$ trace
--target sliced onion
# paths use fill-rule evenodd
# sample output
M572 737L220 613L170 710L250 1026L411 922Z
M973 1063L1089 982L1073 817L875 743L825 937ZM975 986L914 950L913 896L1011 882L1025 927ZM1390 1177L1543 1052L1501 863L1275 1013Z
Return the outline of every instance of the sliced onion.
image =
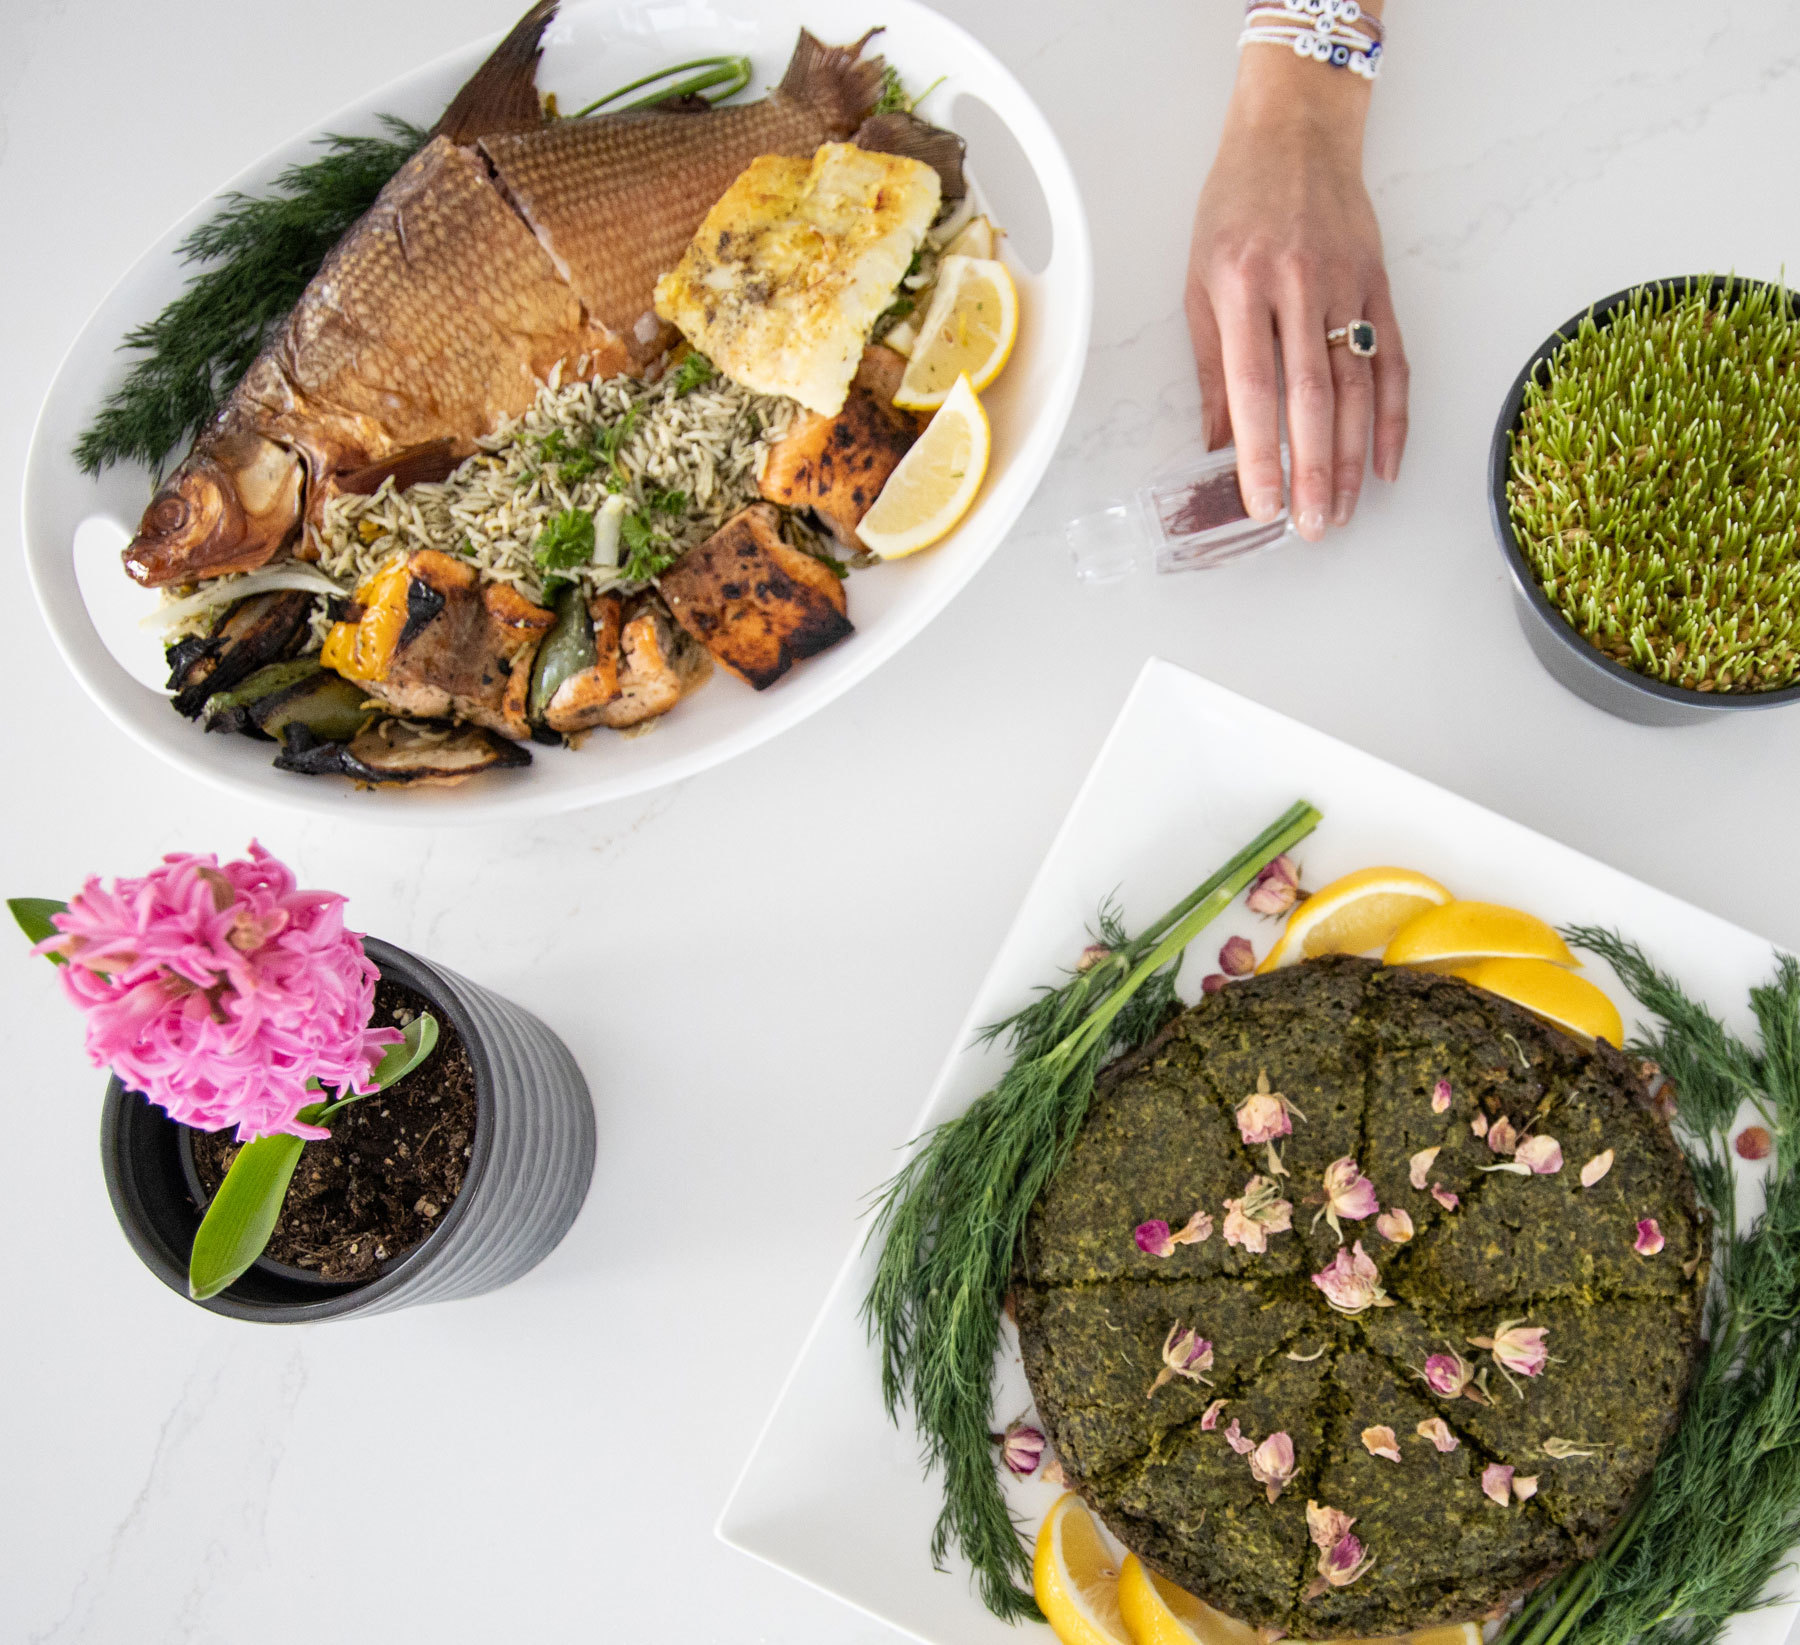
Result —
M305 591L330 596L346 597L352 591L317 569L290 563L278 569L270 569L212 579L201 586L194 594L162 604L141 619L142 626L164 628L171 627L209 609L263 593L287 590Z

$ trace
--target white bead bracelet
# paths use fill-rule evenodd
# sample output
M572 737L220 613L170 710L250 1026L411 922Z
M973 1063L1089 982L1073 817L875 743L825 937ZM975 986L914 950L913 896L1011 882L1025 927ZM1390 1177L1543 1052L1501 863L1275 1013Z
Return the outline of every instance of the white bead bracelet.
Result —
M1385 32L1379 20L1363 10L1358 0L1248 0L1239 46L1265 44L1289 47L1296 55L1348 70L1370 81L1378 76Z

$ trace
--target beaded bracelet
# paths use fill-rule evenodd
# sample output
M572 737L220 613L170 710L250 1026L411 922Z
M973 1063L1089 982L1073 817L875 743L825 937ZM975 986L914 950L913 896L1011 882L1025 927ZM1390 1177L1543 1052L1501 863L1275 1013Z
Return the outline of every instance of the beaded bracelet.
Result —
M1298 56L1348 70L1370 81L1378 76L1385 32L1379 19L1365 12L1357 0L1247 0L1244 26L1238 45L1269 44L1290 47Z

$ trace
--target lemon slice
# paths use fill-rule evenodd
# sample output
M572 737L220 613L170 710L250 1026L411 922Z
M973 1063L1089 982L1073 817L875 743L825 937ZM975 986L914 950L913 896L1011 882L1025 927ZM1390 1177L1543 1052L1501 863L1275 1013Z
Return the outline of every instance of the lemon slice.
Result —
M1451 902L1451 893L1440 883L1416 871L1395 867L1372 867L1351 873L1331 883L1293 909L1283 933L1257 970L1263 973L1310 957L1338 953L1362 953L1386 945L1401 928L1423 912Z
M960 377L935 416L890 475L876 501L857 527L857 536L870 551L886 561L911 554L940 540L961 520L979 490L989 461L990 431L988 421L967 375Z
M1445 1625L1418 1631L1407 1636L1407 1645L1483 1645L1484 1636L1481 1624L1474 1622Z
M1558 964L1535 958L1488 958L1457 968L1457 974L1476 986L1499 995L1586 1039L1606 1038L1615 1047L1622 1045L1623 1025L1619 1010L1601 989Z
M1062 1495L1047 1513L1037 1540L1033 1565L1034 1595L1043 1613L1062 1645L1135 1645L1120 1612L1120 1571L1091 1514L1075 1492Z
M944 247L944 255L958 255L984 259L993 259L998 236L990 220L984 215L978 214L965 223Z
M921 322L894 404L907 409L933 409L945 404L960 376L967 375L976 391L987 387L1003 369L1018 333L1017 290L1004 265L995 259L948 255L941 260L933 298Z
M1571 968L1579 967L1580 962L1549 924L1522 910L1492 903L1456 901L1420 913L1395 933L1382 955L1386 964L1426 965L1441 969L1489 957L1536 959Z
M1257 1630L1216 1610L1145 1567L1134 1553L1123 1562L1118 1585L1119 1610L1134 1645L1263 1645Z

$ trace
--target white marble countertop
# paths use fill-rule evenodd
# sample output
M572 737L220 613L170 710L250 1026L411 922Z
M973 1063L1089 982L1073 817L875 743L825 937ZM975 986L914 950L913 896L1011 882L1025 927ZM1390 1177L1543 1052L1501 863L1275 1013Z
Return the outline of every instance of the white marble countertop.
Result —
M594 1087L601 1145L591 1200L566 1243L528 1278L495 1296L330 1327L249 1329L183 1305L137 1262L111 1219L95 1145L101 1080L83 1061L77 1020L20 943L0 940L0 985L16 1163L0 1205L7 1289L0 1637L60 1644L348 1640L871 1641L892 1634L714 1542L713 1519L844 1252L863 1194L882 1178L1023 889L1141 661L1155 651L1790 945L1800 945L1796 710L1677 732L1637 729L1584 706L1541 672L1515 624L1482 490L1486 444L1498 402L1525 353L1580 304L1643 277L1715 269L1770 277L1796 258L1792 157L1800 147L1800 6L1515 0L1503 9L1395 0L1368 161L1415 374L1413 439L1397 486L1373 485L1351 530L1232 570L1087 590L1070 577L1060 523L1196 440L1196 393L1178 301L1188 222L1230 82L1235 7L1222 0L944 0L1022 78L1059 130L1089 198L1099 277L1093 355L1061 457L1018 531L947 613L876 677L800 728L734 764L648 798L518 829L407 835L252 811L181 781L115 732L76 690L37 619L16 548L17 506L0 514L15 710L3 718L5 894L65 894L86 872L137 872L168 848L238 850L252 835L352 902L354 922L529 1004L568 1039ZM507 0L159 0L7 0L0 68L1 497L15 499L32 416L65 346L129 260L218 181L355 95L512 18Z

